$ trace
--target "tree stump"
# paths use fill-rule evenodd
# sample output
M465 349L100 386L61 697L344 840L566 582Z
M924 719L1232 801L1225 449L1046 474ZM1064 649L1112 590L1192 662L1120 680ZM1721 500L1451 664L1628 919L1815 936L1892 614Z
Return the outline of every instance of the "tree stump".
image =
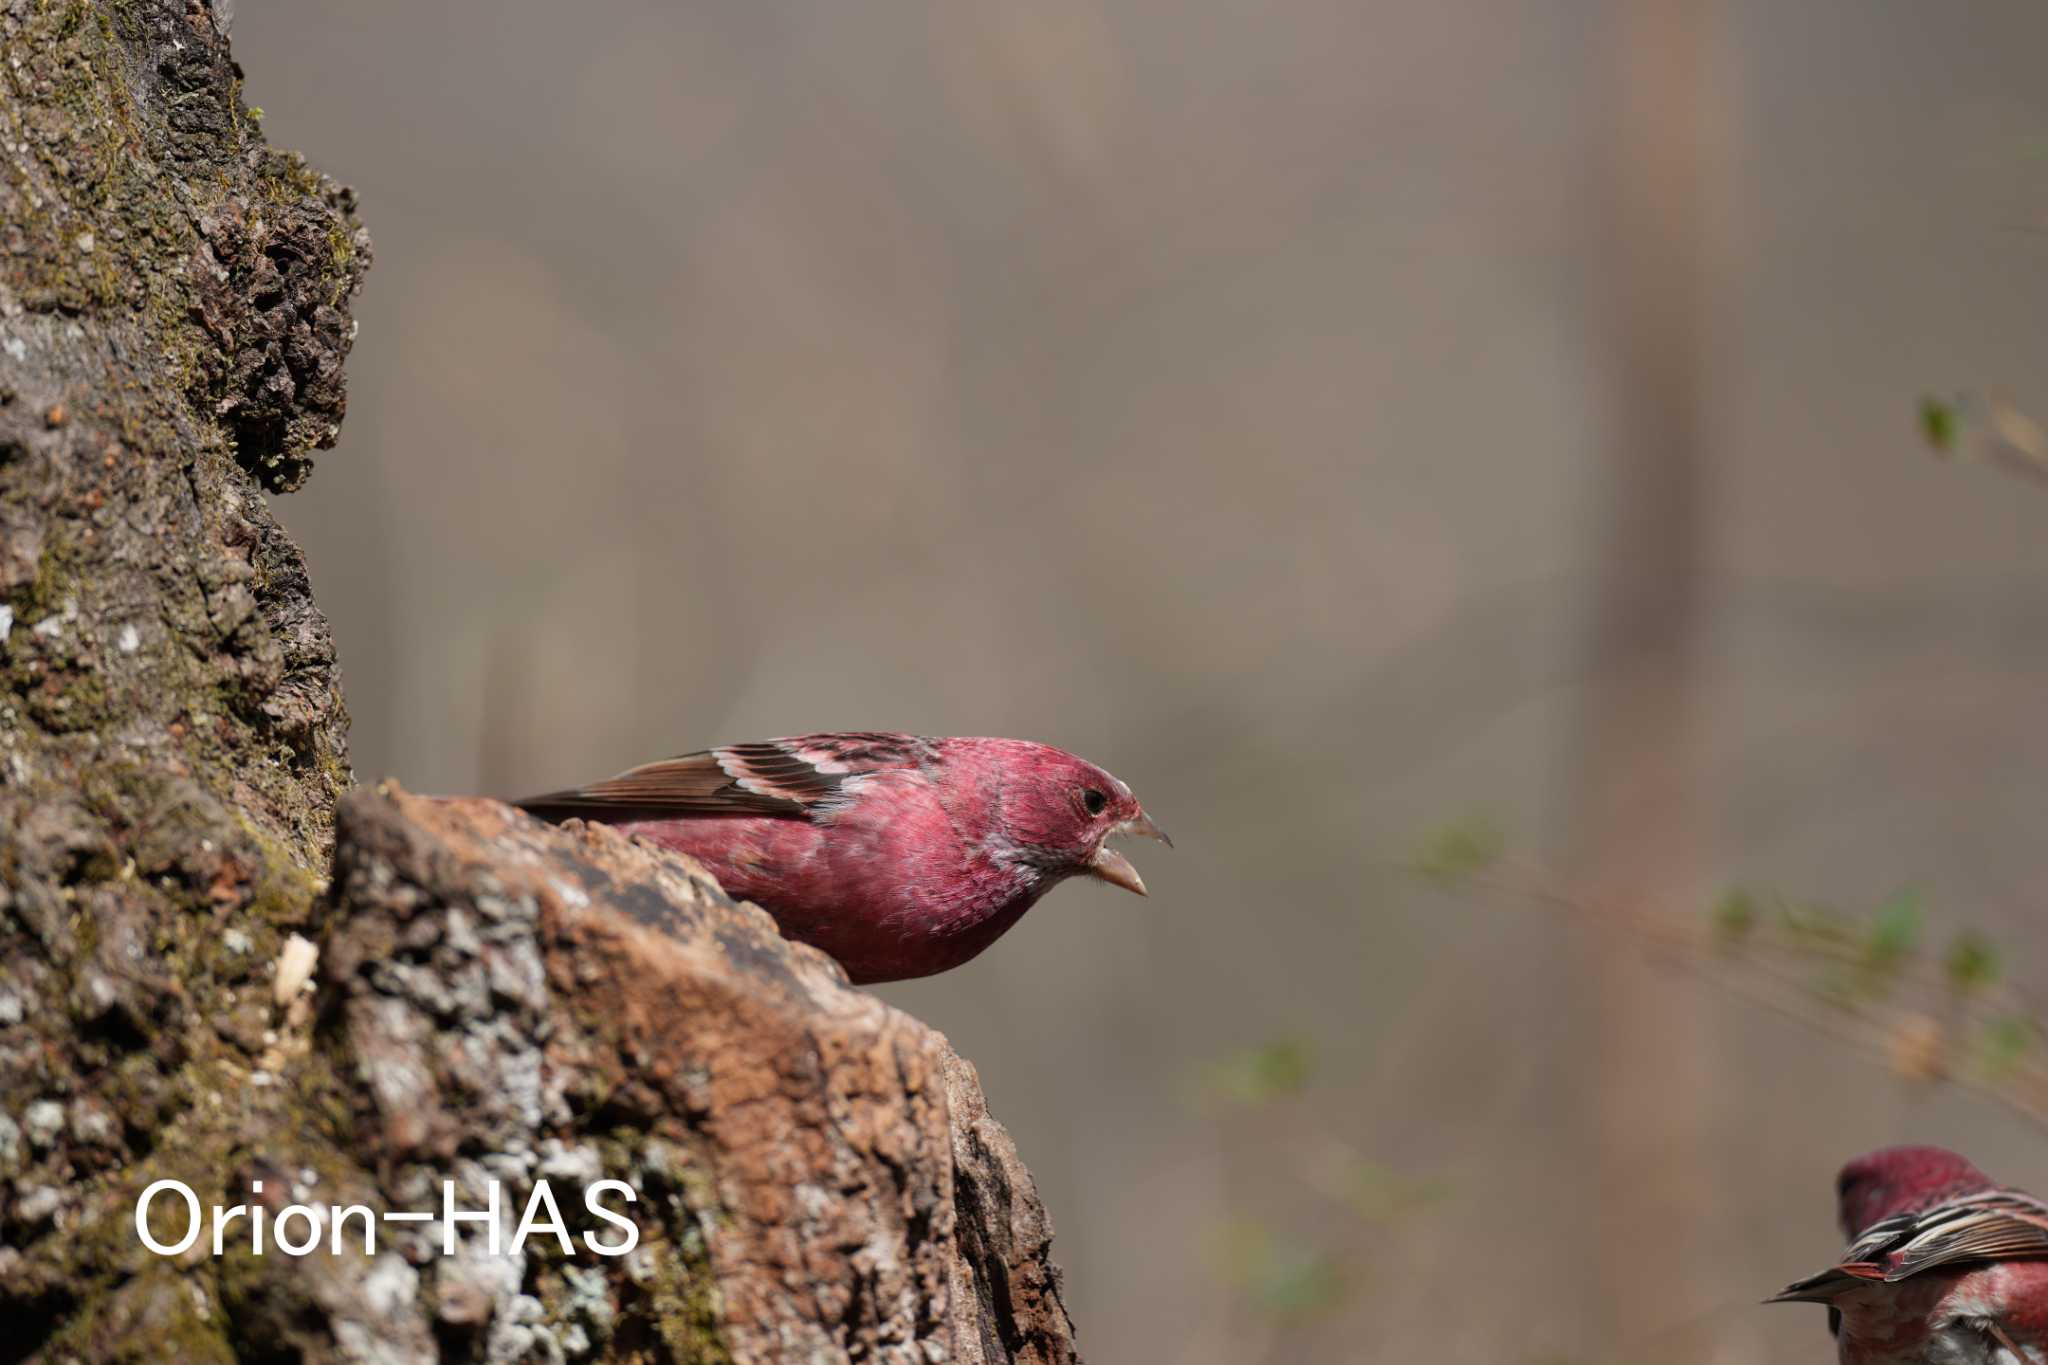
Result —
M494 802L353 790L335 651L300 558L265 500L302 487L343 419L351 304L371 255L351 193L265 141L242 97L220 0L0 0L0 1324L0 1360L1074 1361L1044 1209L968 1066L932 1030L864 993L684 861L599 828L544 826ZM244 1206L214 1255L210 1227L173 1255L146 1246L135 1213L146 1188L175 1180L208 1209ZM184 1197L165 1184L147 1205L151 1239L174 1247L188 1230ZM564 1225L510 1245L543 1181ZM607 1179L633 1192L605 1197L609 1222L585 1210L584 1189ZM442 1222L445 1210L486 1212L497 1189L498 1217Z

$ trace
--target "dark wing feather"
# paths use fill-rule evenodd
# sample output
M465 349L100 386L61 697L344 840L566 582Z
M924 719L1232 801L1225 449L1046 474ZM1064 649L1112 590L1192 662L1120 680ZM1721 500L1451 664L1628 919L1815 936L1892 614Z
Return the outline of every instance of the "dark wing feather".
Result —
M764 816L808 820L830 809L853 777L888 769L918 767L931 755L932 741L913 736L879 731L812 735L725 746L647 764L593 784L521 800L513 803L546 820L577 817L608 822L700 816Z
M1906 1212L1892 1215L1871 1224L1863 1230L1841 1258L1843 1264L1871 1264L1882 1260L1910 1240L1921 1226L1922 1214L1918 1212Z

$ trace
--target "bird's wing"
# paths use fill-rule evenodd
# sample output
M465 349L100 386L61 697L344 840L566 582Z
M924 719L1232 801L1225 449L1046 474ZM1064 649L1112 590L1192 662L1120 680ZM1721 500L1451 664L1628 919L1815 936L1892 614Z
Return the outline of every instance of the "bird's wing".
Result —
M544 818L556 820L574 817L610 822L683 817L762 816L812 820L834 809L860 777L889 769L917 769L931 756L934 742L921 737L889 732L847 732L800 736L725 746L646 764L590 785L520 800L513 804Z
M1848 1258L1882 1265L1886 1281L1897 1281L1930 1268L1964 1261L2048 1257L2048 1204L2018 1191L1989 1190L1944 1202L1917 1213L1879 1222L1858 1239ZM1879 1231L1894 1222L1903 1225L1885 1231L1880 1242Z

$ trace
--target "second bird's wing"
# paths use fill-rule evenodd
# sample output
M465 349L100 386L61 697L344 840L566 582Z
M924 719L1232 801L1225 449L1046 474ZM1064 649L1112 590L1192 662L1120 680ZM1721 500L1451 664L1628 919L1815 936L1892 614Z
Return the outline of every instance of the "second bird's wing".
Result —
M2018 1191L1990 1189L1946 1201L1922 1210L1893 1215L1867 1227L1833 1267L1782 1290L1772 1301L1812 1301L1825 1303L1860 1283L1900 1281L1931 1268L1965 1262L2048 1256L2048 1204Z
M744 816L813 819L835 808L858 777L886 770L919 768L934 751L931 739L890 732L845 732L808 735L724 746L646 764L593 784L520 800L512 803L545 819L581 818L609 822L688 817Z
M1959 1262L2048 1256L2048 1204L2018 1191L1989 1190L1942 1203L1917 1213L1880 1221L1865 1232L1845 1258L1880 1266L1887 1281L1897 1281L1930 1268Z

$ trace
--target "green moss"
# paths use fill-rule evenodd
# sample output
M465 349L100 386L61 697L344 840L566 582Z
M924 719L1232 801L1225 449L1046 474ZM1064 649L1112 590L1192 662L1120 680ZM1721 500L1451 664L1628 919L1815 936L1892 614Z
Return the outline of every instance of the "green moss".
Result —
M42 1354L48 1359L221 1361L235 1358L227 1346L220 1314L203 1306L214 1298L213 1263L205 1259L190 1269L148 1251L133 1234L133 1199L157 1179L177 1178L191 1185L204 1203L219 1174L209 1163L219 1159L224 1148L194 1132L191 1105L167 1128L154 1154L106 1185L87 1205L86 1216L63 1237L47 1238L37 1245L37 1255L55 1259L52 1270L78 1297L78 1305Z
M195 1296L180 1273L160 1263L145 1268L141 1276L122 1285L118 1294L110 1289L90 1296L45 1347L41 1357L53 1360L87 1359L121 1365L170 1360L198 1365L231 1365L238 1357L226 1338L224 1316L209 1304L210 1296Z
M111 715L108 690L103 677L90 667L49 671L29 696L29 713L47 730L55 734L76 733L98 733Z
M137 123L121 70L122 54L111 17L82 0L54 11L46 7L31 20L20 48L35 55L12 80L20 111L14 123L17 141L35 162L42 184L38 190L10 160L8 174L15 201L36 229L25 238L42 248L15 259L13 281L29 304L82 312L118 302L123 274L147 273L122 269L138 244L107 230L117 225L111 205L148 200L137 181ZM80 233L94 233L93 252L79 249ZM37 116L47 108L70 116L59 121Z
M60 610L64 594L71 581L71 572L60 536L52 536L46 543L38 560L36 575L26 587L16 590L10 600L15 609L17 625L31 626Z
M643 1284L648 1327L678 1365L730 1365L731 1358L718 1331L720 1308L719 1297L700 1238L694 1247L666 1239L649 1245L651 1266Z
M642 1353L686 1365L729 1365L730 1356L718 1332L721 1304L702 1228L704 1220L725 1217L708 1172L692 1157L685 1145L654 1138L636 1128L618 1128L595 1142L606 1176L624 1180L639 1191L642 1201L633 1211L640 1224L648 1262L621 1297L613 1347L628 1354Z
M334 293L329 301L332 306L340 306L353 273L356 251L354 237L345 219L338 217L329 225L328 240L330 255L330 271L334 281Z
M133 1198L156 1179L182 1179L210 1205L224 1178L247 1167L257 1155L291 1170L315 1170L321 1187L355 1203L374 1183L341 1155L330 1113L343 1088L327 1059L316 1051L302 1058L286 1085L253 1089L239 1067L225 1064L217 1049L182 1069L166 1107L171 1112L151 1155L108 1184L91 1215L64 1239L46 1239L37 1252L58 1257L64 1283L82 1291L78 1308L55 1342L90 1360L235 1360L225 1335L237 1319L276 1320L272 1310L296 1291L284 1258L251 1256L246 1238L228 1241L218 1262L208 1255L187 1268L150 1252L133 1236ZM148 1312L137 1313L137 1281L163 1280L169 1292L147 1295ZM64 1359L65 1351L52 1349L49 1358ZM205 1046L203 1030L193 1041Z
M96 731L109 720L111 704L107 680L95 666L73 623L63 622L54 637L36 641L34 647L12 649L0 671L0 680L21 702L29 717L49 732L60 734ZM17 628L28 627L78 611L91 568L70 533L69 523L58 521L53 526L40 555L34 580L8 597L15 611Z
M234 811L243 833L260 852L259 874L246 910L255 917L273 925L299 926L308 922L310 905L326 890L326 878L308 868L290 846L268 833L242 810Z

